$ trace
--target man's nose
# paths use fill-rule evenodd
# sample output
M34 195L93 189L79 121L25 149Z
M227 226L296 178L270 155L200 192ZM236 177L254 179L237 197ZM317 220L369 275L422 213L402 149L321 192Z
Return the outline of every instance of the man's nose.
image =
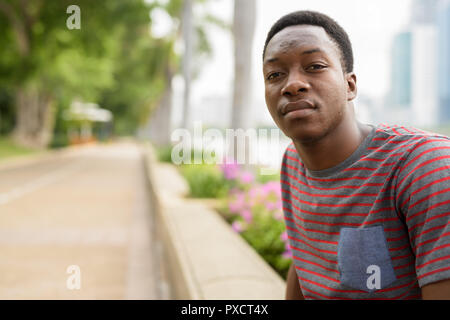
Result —
M288 77L287 81L285 85L282 89L282 95L293 96L294 96L302 92L305 92L309 90L310 86L303 75L298 71L294 72L291 72Z

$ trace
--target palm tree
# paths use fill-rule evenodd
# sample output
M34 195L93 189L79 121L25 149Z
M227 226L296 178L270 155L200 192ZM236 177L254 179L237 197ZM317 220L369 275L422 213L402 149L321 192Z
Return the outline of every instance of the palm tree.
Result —
M256 4L255 0L235 0L234 5L233 36L234 34L234 84L232 114L232 127L236 129L241 128L246 129L249 125L249 114L251 103L251 74L252 48L256 18Z
M256 4L255 0L235 0L234 5L233 33L234 39L234 84L232 108L231 125L233 129L248 129L251 124L250 119L252 102L251 83L252 47L254 35L254 31L256 22ZM234 139L234 143L229 146L234 148L229 150L236 160L237 152L244 152L247 156L249 148L247 141L245 144L245 150L237 150L237 139Z
M193 50L193 41L192 4L192 0L184 0L183 10L182 27L182 31L184 46L184 51L182 63L183 67L184 88L183 103L183 110L182 127L187 129L190 123L189 119L191 84L192 73L191 66Z
M211 54L211 49L206 29L210 25L215 25L227 30L227 25L219 19L209 14L194 19L192 11L194 5L198 3L201 4L208 0L169 0L166 5L162 6L176 23L178 27L174 29L174 32L165 38L166 44L170 44L170 49L166 54L170 57L164 60L167 65L165 67L166 72L165 87L163 98L150 116L149 122L150 132L150 137L155 144L160 145L166 145L170 144L170 138L171 126L170 119L172 104L172 80L179 70L179 58L173 49L176 41L183 38L185 48L182 59L182 72L185 84L184 87L182 125L185 129L190 126L190 98L191 84L201 66L199 57Z

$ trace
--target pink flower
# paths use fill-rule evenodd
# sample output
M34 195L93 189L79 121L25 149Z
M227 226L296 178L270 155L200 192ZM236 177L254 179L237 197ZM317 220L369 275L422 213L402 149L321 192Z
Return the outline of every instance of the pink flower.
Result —
M288 242L286 242L285 245L285 250L282 255L283 257L287 259L291 259L292 257L292 251L290 246Z
M266 202L265 205L266 209L270 211L272 211L276 209L277 207L276 208L276 203L270 202Z
M234 200L229 202L229 209L231 213L237 213L241 210L246 206L245 199L245 194L242 192L235 192L234 195L235 195L235 199Z
M246 209L245 209L241 211L240 214L244 220L248 223L250 223L252 219L252 214L250 210Z
M282 203L281 199L277 199L279 200L276 202L276 208L278 209L282 209L283 205L282 207Z
M231 213L235 213L239 212L241 208L241 204L237 202L230 202L229 205L229 210Z
M280 236L280 237L285 243L288 239L287 231L284 231Z
M259 193L260 189L258 186L254 186L248 191L248 195L250 199L253 199L257 197Z
M292 252L289 250L285 250L287 251L283 252L282 257L283 255L283 258L287 259L291 259L292 257Z
M242 193L242 191L238 188L234 187L230 189L229 192L230 195L236 195Z
M254 181L254 177L252 173L250 172L242 172L240 176L240 182L243 184L249 184L253 182Z
M232 227L233 231L237 232L238 233L242 232L243 231L243 227L242 226L239 222L240 221L235 221L232 223Z
M228 159L224 161L224 162L220 167L224 175L225 179L229 180L233 180L239 177L239 165L233 160Z
M275 181L271 181L263 185L261 189L263 194L266 196L271 193L274 193L277 197L281 197L281 187L279 182Z

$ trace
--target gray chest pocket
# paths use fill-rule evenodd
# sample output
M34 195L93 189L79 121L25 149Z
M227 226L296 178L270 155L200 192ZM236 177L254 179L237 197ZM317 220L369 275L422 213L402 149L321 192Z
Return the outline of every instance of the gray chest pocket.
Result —
M341 228L338 246L338 267L340 274L340 282L344 285L368 292L373 292L377 290L385 288L396 280L382 225L368 228Z

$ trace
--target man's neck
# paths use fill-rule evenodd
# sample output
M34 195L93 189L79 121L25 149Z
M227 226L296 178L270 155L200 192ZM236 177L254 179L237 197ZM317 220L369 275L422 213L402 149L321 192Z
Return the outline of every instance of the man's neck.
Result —
M359 146L364 140L372 129L370 126L358 122L352 117L346 117L334 130L318 141L311 143L303 143L298 141L294 141L294 144L299 155L307 169L315 171L327 169L335 166L347 159Z

